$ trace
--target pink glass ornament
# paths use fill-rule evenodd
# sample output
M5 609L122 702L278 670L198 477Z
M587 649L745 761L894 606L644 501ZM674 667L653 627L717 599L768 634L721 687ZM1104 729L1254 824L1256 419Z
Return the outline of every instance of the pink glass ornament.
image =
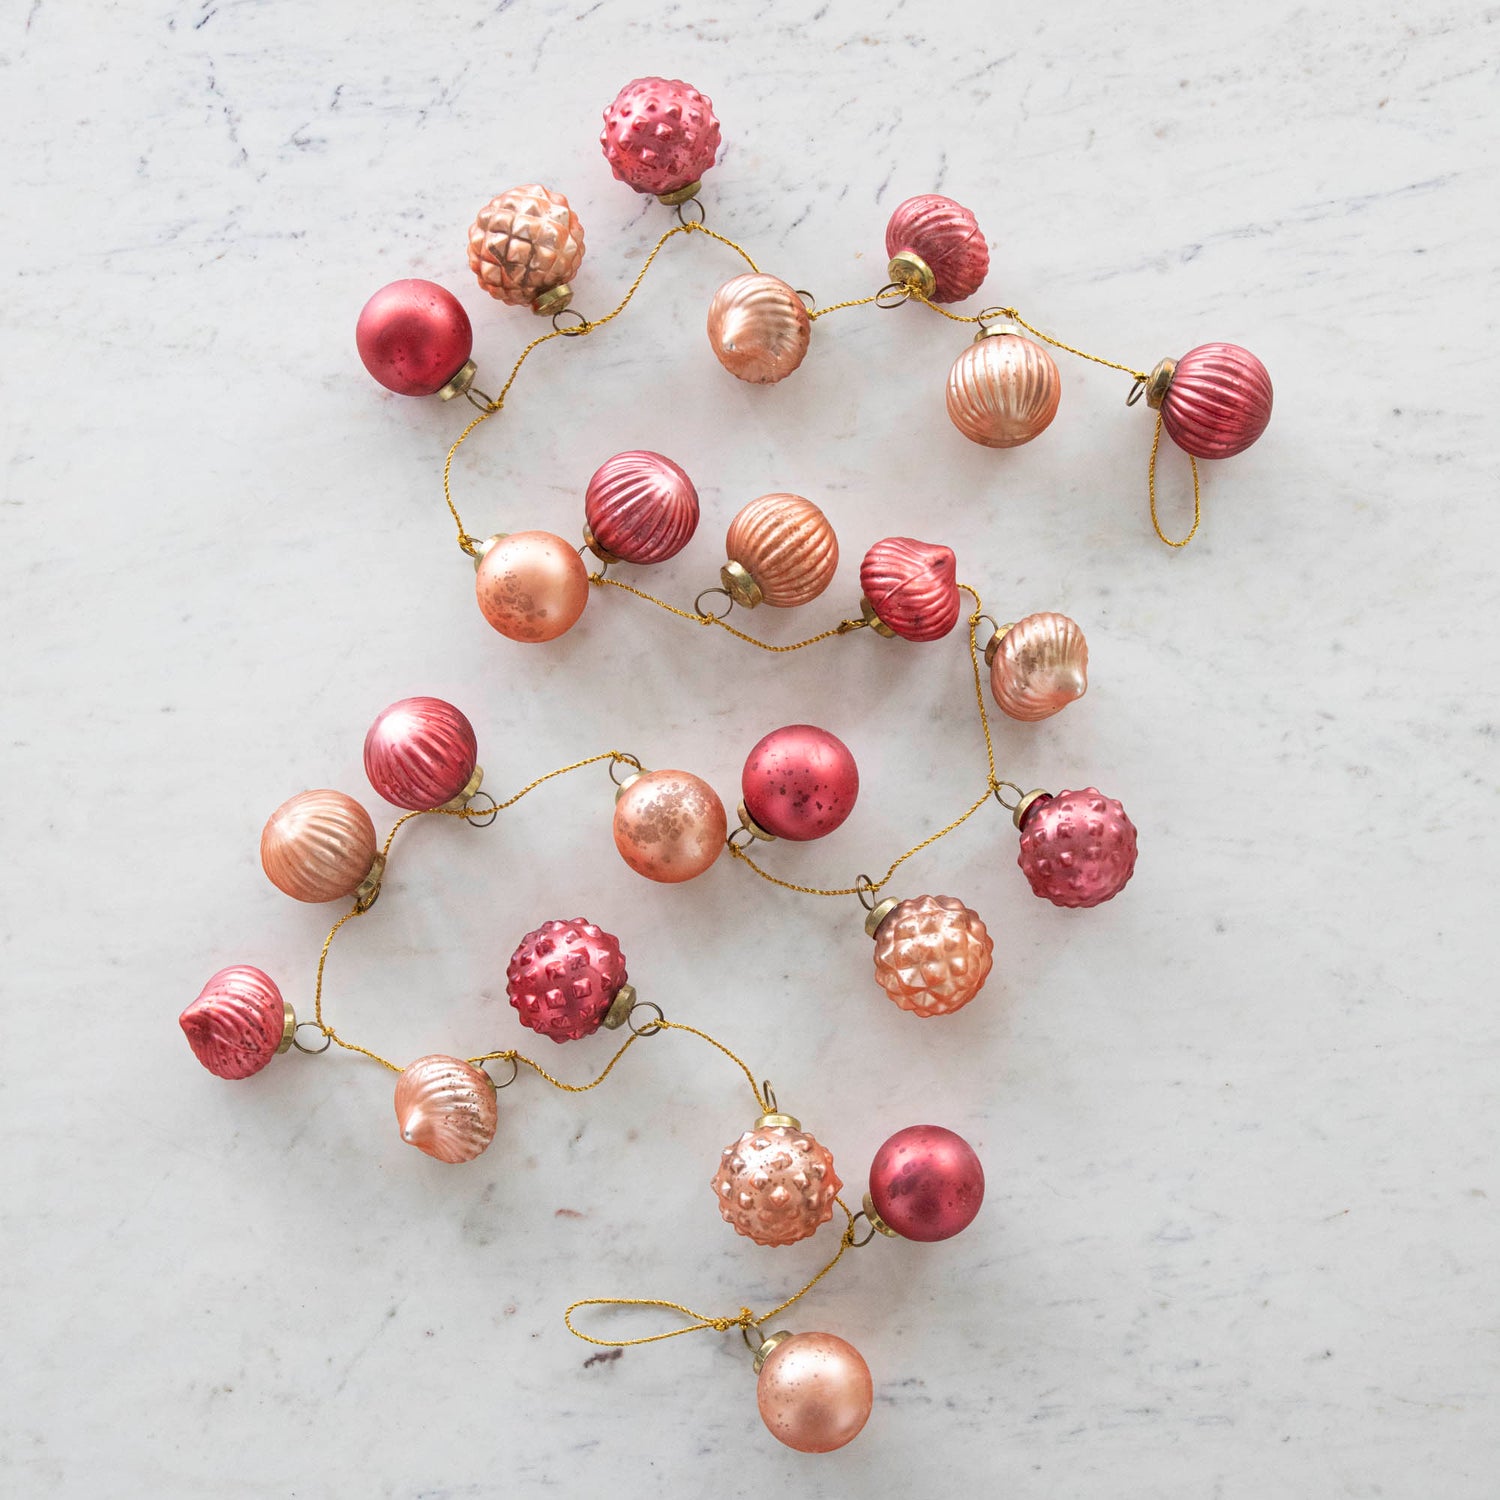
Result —
M873 1405L873 1384L868 1366L858 1351L844 1340L825 1332L796 1333L779 1341L761 1365L757 1382L757 1407L767 1428L780 1443L803 1453L832 1452L853 1440L865 1426Z
M499 194L480 210L468 234L468 264L487 293L508 305L531 305L537 312L555 312L568 306L567 284L578 270L584 255L584 228L564 195L537 184L527 184Z
M775 837L795 841L807 841L825 836L839 827L852 811L860 788L857 765L847 746L833 734L811 725L799 724L775 730L761 739L748 755L741 775L744 806L756 824Z
M1053 715L1084 694L1087 688L1088 647L1082 630L1067 616L1052 612L1040 612L1011 624L986 652L990 657L990 683L994 700L1006 715L1019 721L1036 722Z
M1035 894L1063 907L1093 907L1116 896L1130 880L1137 859L1137 832L1120 803L1092 788L1039 798L1023 815L1018 862Z
M950 1014L968 1004L980 992L992 969L993 942L982 919L959 900L945 896L923 896L899 901L881 921L875 932L874 968L877 981L897 1006L920 1017Z
M440 391L466 366L472 351L472 326L464 309L449 291L429 281L405 278L381 288L367 301L357 321L356 340L359 355L369 373L383 386L396 393L411 396L428 396Z
M625 961L616 938L584 918L548 921L522 938L507 968L507 993L523 1025L560 1043L583 1038L596 1031L627 978Z
M728 825L722 803L709 785L689 772L659 769L631 778L623 786L615 807L613 830L616 846L623 859L635 872L660 883L680 883L703 873L714 863L723 847Z
M1039 344L1011 332L984 333L957 358L950 372L947 388L947 410L954 425L970 440L989 447L1006 448L1024 444L1039 435L1055 418L1060 398L1060 376L1052 356Z
M394 1107L402 1139L434 1159L451 1165L475 1159L491 1144L497 1128L497 1091L486 1073L460 1059L444 1055L429 1055L412 1062L402 1072L395 1088Z
M1270 421L1273 399L1272 383L1263 364L1247 350L1228 343L1212 343L1194 348L1176 361L1159 408L1165 431L1177 446L1197 458L1218 459L1236 455L1256 441Z
M875 543L864 556L860 571L861 590L880 622L896 635L915 642L935 641L949 633L958 621L962 600L956 582L956 557L951 548L903 537L891 537Z
M752 383L776 383L799 367L809 347L811 324L805 304L789 284L767 273L745 273L731 279L717 290L708 310L707 326L710 344L721 364L737 378Z
M935 302L961 301L977 291L989 270L989 249L972 212L953 200L936 194L924 194L906 200L895 209L887 225L885 240L887 256L914 255L932 272L933 288L927 293ZM901 273L893 266L891 274L895 280Z
M371 726L364 741L364 766L373 790L393 805L410 810L425 810L440 807L459 797L468 786L477 766L477 740L471 723L459 709L442 699L418 696L401 700L384 709Z
M179 1022L194 1054L206 1069L220 1078L235 1080L249 1077L264 1068L275 1055L290 1046L295 1017L273 981L262 970L245 964L224 968L209 979L198 997L180 1015Z
M637 564L654 564L674 557L694 535L699 518L699 499L694 485L683 469L671 460L652 451L636 450L615 455L594 472L585 494L586 542L604 562L621 560Z
M738 603L751 607L763 602L774 607L794 607L814 600L827 588L836 573L839 557L837 538L824 513L804 497L778 492L749 502L733 519L726 535L727 564L721 581Z
M313 903L337 900L353 895L371 872L376 860L376 835L371 819L363 807L342 792L330 789L307 790L287 800L269 817L261 835L260 854L264 871L273 884L296 900Z
M604 112L604 129L600 137L601 147L615 177L639 193L674 196L696 187L703 174L713 166L721 138L720 127L709 99L686 82L654 77L638 78L627 84Z
M919 1125L900 1130L880 1147L870 1170L869 1198L881 1220L901 1237L924 1242L942 1241L959 1233L973 1221L982 1204L985 1185L983 1167L971 1146L958 1134L939 1126Z
M722 1217L739 1233L764 1246L785 1246L804 1239L831 1218L835 1197L843 1185L835 1170L831 1153L797 1125L759 1123L722 1151L722 1162L712 1181Z
M521 531L491 540L476 569L476 595L481 612L494 629L514 642L539 643L554 640L572 627L581 616L588 600L588 572L576 548L557 535L542 531Z

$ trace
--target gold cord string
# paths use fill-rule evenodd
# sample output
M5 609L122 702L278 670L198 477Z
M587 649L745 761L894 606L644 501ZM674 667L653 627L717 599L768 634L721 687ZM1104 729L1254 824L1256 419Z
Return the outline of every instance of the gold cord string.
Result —
M837 302L826 306L816 307L809 310L808 314L810 321L814 321L823 316L842 309L875 304L882 294L878 293L869 296Z
M528 1068L556 1089L573 1094L588 1092L602 1084L629 1050L644 1037L654 1034L656 1027L635 1032L620 1046L602 1071L590 1082L583 1084L570 1084L556 1077L534 1060L511 1049L497 1050L466 1059L471 1065L478 1066L488 1061L509 1061Z
M983 681L977 637L977 627L984 617L982 598L971 586L959 584L958 588L973 599L975 607L968 620L968 645L975 697L987 753L988 785L990 792L997 788L994 746L990 721L984 697Z
M1148 490L1152 524L1158 538L1170 548L1184 548L1195 536L1201 520L1201 497L1199 473L1195 457L1188 455L1193 479L1194 515L1192 526L1186 536L1179 540L1172 539L1164 533L1158 518L1156 487L1156 471L1159 446L1163 428L1162 417L1158 411L1148 467Z

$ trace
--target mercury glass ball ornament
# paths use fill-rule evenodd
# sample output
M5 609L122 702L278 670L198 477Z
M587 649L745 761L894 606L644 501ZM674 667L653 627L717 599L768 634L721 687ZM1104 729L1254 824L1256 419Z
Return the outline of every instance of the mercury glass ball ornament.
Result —
M586 542L595 555L605 562L624 561L636 564L655 564L676 556L692 537L699 521L699 499L693 483L681 466L662 455L644 449L616 454L594 471L585 494Z
M347 795L331 788L301 792L281 805L266 822L261 835L260 850L262 866L270 881L292 898L313 904L352 897L375 869L377 854L375 828L366 810Z
M842 1447L857 1437L869 1418L873 1403L873 1385L868 1365L856 1349L844 1340L824 1331L771 1336L775 1346L762 1357L758 1355L757 1405L764 1424L776 1439L799 1453L827 1453Z
M457 800L468 790L477 769L477 740L471 723L455 705L434 697L420 696L400 700L382 711L366 734L363 755L367 777L375 791L393 805L410 810L431 810Z
M813 502L795 494L775 493L752 500L733 518L726 536L727 562L721 570L721 582L736 603L752 608L762 603L781 608L794 607L810 602L824 592L836 574L839 558L837 538L827 517Z
M1165 432L1179 448L1200 459L1220 459L1236 455L1256 441L1269 423L1273 401L1272 383L1265 367L1251 352L1233 344L1211 343L1194 348L1176 360L1164 360L1157 366L1147 387L1148 404L1159 409Z
M1060 376L1054 360L1040 344L1000 326L983 331L954 363L947 382L947 410L954 425L969 440L992 448L1009 448L1031 441L1049 425L1057 413L1060 397Z
M678 883L695 878L712 866L723 848L728 825L723 804L710 786L699 777L680 770L657 770L630 777L623 785L617 799L613 822L614 841L621 856L636 873L660 883Z
M576 548L554 533L533 530L513 533L488 540L476 566L476 598L484 618L499 633L519 643L544 643L560 637L579 620L587 603L589 587L588 572Z
M975 1219L983 1203L985 1182L982 1164L970 1144L952 1130L932 1125L907 1126L888 1139L877 1153L870 1171L868 1204L885 1230L903 1238L926 1242L940 1241L958 1234Z

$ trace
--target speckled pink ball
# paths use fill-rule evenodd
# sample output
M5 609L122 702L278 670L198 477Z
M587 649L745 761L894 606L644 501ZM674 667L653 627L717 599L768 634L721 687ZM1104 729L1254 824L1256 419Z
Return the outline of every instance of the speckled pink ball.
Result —
M805 842L822 837L837 829L852 812L859 790L859 773L853 756L846 745L829 731L800 723L778 729L763 737L748 755L742 774L742 793L747 811L759 826L778 838Z

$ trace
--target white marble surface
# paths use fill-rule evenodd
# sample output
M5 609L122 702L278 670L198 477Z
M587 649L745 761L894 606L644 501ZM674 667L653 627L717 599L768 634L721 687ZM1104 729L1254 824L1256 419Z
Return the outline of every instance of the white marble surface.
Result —
M0 1489L12 1496L992 1495L1116 1499L1494 1495L1497 1488L1495 830L1495 17L1458 5L936 7L270 3L17 4L0 21L4 625L4 1285ZM976 207L995 249L989 292L1064 336L1135 362L1220 337L1257 349L1277 382L1275 421L1255 450L1208 473L1203 536L1182 555L1151 539L1142 494L1149 427L1113 373L1064 359L1065 404L1046 439L1006 456L968 446L942 417L942 380L964 334L914 310L832 316L799 375L772 390L738 387L711 361L702 309L734 258L706 240L677 242L625 320L580 345L549 345L459 467L458 490L472 527L578 526L582 482L616 448L663 448L699 478L707 517L695 545L649 581L684 601L712 577L720 528L744 498L784 486L824 501L845 540L841 578L814 623L851 603L863 547L893 530L949 540L998 613L1057 606L1089 630L1094 687L1057 721L999 729L1002 770L1027 784L1102 784L1141 826L1141 867L1123 898L1090 914L1051 910L1026 892L1005 819L989 815L911 863L898 886L966 896L998 934L998 977L961 1017L917 1025L879 997L853 905L785 896L726 862L686 889L648 888L614 858L602 772L535 795L486 835L424 823L403 837L381 907L339 941L328 974L331 1018L394 1057L522 1040L503 999L503 962L528 926L582 910L621 935L642 992L742 1050L836 1154L852 1187L889 1130L935 1117L978 1143L991 1183L983 1219L948 1246L878 1245L852 1258L786 1321L850 1337L874 1369L879 1402L859 1443L820 1461L781 1451L761 1428L738 1336L705 1334L596 1363L559 1321L575 1296L658 1293L727 1312L789 1293L830 1244L757 1251L718 1222L705 1182L749 1104L731 1069L684 1037L653 1041L597 1093L575 1100L526 1083L505 1094L498 1145L469 1169L440 1169L398 1142L384 1073L354 1056L281 1059L254 1083L223 1085L192 1063L174 1017L220 963L262 964L304 1008L327 914L280 898L256 868L259 823L287 793L327 783L364 795L359 741L374 710L413 690L453 697L474 717L496 788L612 743L705 773L729 799L748 745L778 722L821 720L857 749L866 789L854 819L826 846L771 851L778 870L831 881L874 867L961 808L982 773L957 643L919 654L860 637L779 662L608 596L555 648L512 648L478 619L437 488L442 452L463 411L383 396L356 364L351 325L367 292L394 276L429 275L460 292L492 373L537 329L467 282L464 226L489 193L537 177L567 190L588 228L580 305L609 306L668 216L612 181L596 148L599 108L636 73L687 75L715 98L728 143L705 196L713 223L825 302L878 287L885 214L905 194L942 188ZM575 1079L608 1055L600 1038L546 1055Z

